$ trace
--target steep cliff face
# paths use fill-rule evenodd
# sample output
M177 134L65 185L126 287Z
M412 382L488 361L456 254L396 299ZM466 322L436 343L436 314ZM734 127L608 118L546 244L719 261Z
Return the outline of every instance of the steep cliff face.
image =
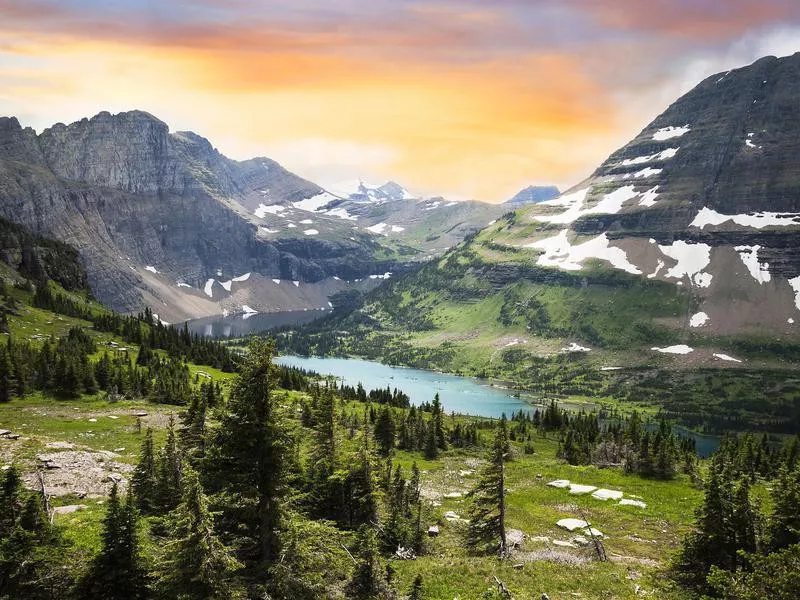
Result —
M229 160L217 152L206 139L189 132L170 133L166 124L146 113L137 111L115 115L105 113L68 125L58 124L37 136L33 130L21 127L15 118L0 118L0 215L40 233L48 234L77 248L88 270L90 284L98 299L118 310L138 310L145 304L164 306L160 312L176 319L222 312L218 298L203 291L210 278L226 280L254 271L267 278L313 283L334 277L354 279L401 268L395 261L375 259L376 242L368 236L334 239L265 239L239 208L238 200L269 190L272 196L295 202L322 193L321 188L294 175L268 159L259 158L241 162ZM280 303L272 302L268 292L248 299L259 309L290 308L291 296L282 295ZM298 296L298 308L306 307Z
M690 291L697 300L697 311L706 317L687 318L684 326L714 334L756 334L800 337L795 321L800 322L800 110L800 53L784 58L766 57L746 67L711 76L668 108L628 144L612 154L589 178L559 198L520 212L515 225L494 233L496 241L522 247L535 254L537 265L572 270L586 268L591 261L652 279L669 281Z

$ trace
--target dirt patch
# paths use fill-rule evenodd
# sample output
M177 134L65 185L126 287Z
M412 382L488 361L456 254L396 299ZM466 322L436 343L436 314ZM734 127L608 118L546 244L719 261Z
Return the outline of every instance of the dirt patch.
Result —
M89 451L70 450L66 451L38 454L37 458L48 494L55 497L74 495L81 497L105 497L109 492L114 481L123 489L127 489L129 477L135 466L115 461L120 455L106 451L93 452ZM29 489L39 489L39 482L35 472L26 470L23 474L23 479Z
M526 552L514 552L512 556L513 561L524 563L544 561L567 566L580 566L584 565L592 560L584 551L573 552L549 548Z

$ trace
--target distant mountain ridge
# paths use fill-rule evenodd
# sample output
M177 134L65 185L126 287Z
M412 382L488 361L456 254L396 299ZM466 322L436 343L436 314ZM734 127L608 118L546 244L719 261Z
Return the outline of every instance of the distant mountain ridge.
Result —
M560 191L558 187L554 186L538 186L530 185L520 191L510 199L504 202L505 205L519 206L529 204L533 204L554 199L560 195Z
M343 211L325 215L314 210L321 200L350 203L291 173L267 157L235 162L219 153L206 138L191 132L170 132L166 123L141 110L113 115L107 112L67 125L59 123L37 134L30 128L23 128L15 117L0 117L0 216L75 246L86 266L92 290L100 301L119 311L137 311L148 305L169 321L251 309L262 311L328 308L330 295L351 288L366 289L377 284L377 276L403 271L406 264L458 242L455 232L439 249L421 239L397 239L407 227L391 229L395 211L379 207L363 222ZM453 213L440 221L443 229L474 231L487 222L479 209L475 215ZM376 191L388 198L405 194L397 184L387 183ZM410 205L397 210L408 213Z

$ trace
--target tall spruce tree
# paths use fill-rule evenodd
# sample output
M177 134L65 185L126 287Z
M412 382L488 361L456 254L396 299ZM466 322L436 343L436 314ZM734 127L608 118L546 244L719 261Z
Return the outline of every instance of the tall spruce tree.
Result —
M242 566L232 556L229 550L224 546L215 533L213 519L208 507L208 500L202 489L196 472L188 466L184 473L184 490L181 504L167 517L169 540L164 547L161 561L158 570L158 578L155 586L162 598L167 599L178 598L182 600L225 600L238 596L230 580L233 572Z
M505 555L507 548L505 521L506 506L505 501L505 464L509 457L510 447L506 418L504 414L496 426L494 439L487 457L488 463L481 474L478 484L468 495L472 501L470 508L470 517L467 530L467 544L474 550L481 550L487 547L494 547L499 541L499 552L501 556Z
M159 510L163 513L173 510L180 502L182 491L182 478L183 462L181 453L177 443L173 415L170 415L165 444L159 453L156 465L156 495Z
M137 507L145 514L151 514L155 511L158 504L157 491L157 482L156 461L152 429L148 428L141 446L140 458L134 470L131 480L131 492Z
M800 543L800 483L800 468L790 469L784 465L780 470L772 488L773 510L767 521L767 545L770 551L780 550L792 545Z
M116 482L112 488L107 504L106 513L103 521L102 544L100 552L93 561L87 573L76 589L76 596L81 600L138 600L147 598L147 576L141 561L137 531L137 518L130 494L125 502L120 501Z
M208 445L204 480L209 490L219 492L222 506L230 514L238 514L241 518L236 522L227 522L232 530L247 532L245 553L260 563L270 563L278 558L281 545L280 532L283 515L283 503L287 494L286 488L289 454L292 444L291 429L281 412L273 391L278 379L277 371L272 361L274 350L273 343L255 339L250 345L239 374L234 381L226 409Z
M388 456L394 448L395 444L396 426L392 412L388 405L384 405L381 409L377 417L374 429L374 434L378 445L379 451L382 456Z

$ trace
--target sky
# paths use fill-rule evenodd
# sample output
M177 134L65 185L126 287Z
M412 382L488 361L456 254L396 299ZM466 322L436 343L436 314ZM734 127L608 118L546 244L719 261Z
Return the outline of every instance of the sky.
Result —
M222 153L236 160L265 155L322 186L357 178L380 183L391 178L418 194L501 202L528 184L573 186L589 175L609 154L629 140L678 97L708 75L747 64L765 55L785 56L800 50L800 2L793 0L272 0L0 0L0 115L12 116L39 131L57 122L69 123L102 111L146 110L169 124L171 131L192 130L208 138Z

